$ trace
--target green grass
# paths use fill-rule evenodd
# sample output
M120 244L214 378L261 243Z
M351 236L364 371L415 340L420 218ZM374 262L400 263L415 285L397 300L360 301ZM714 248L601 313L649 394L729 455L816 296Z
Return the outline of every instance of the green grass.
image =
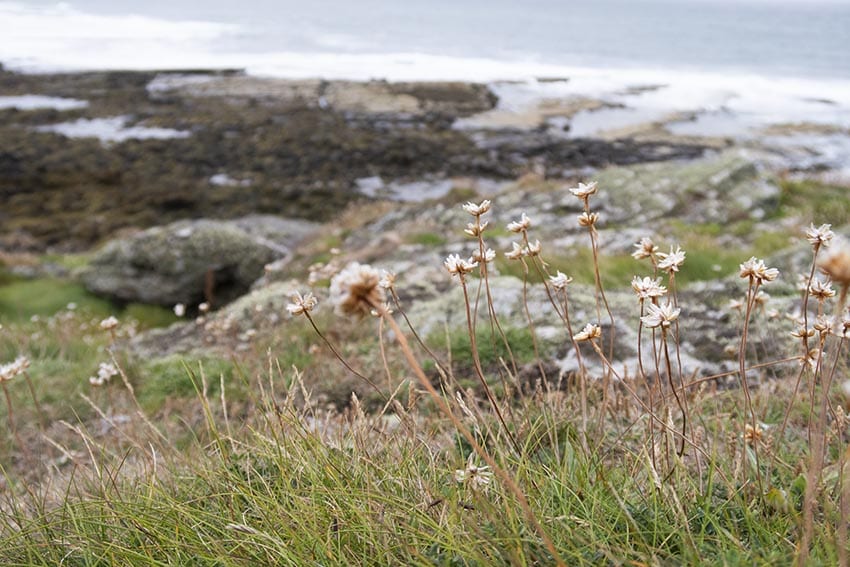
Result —
M839 186L827 184L813 180L792 181L788 180L780 180L781 193L778 212L780 216L800 215L806 222L812 222L818 225L825 223L829 223L835 226L842 226L850 223L850 192L846 186Z

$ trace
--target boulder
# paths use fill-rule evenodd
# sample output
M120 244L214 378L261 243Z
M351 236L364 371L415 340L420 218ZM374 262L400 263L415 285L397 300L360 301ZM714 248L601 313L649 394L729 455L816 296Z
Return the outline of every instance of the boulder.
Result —
M194 305L204 301L220 306L246 292L254 281L260 277L267 263L288 258L292 247L313 230L314 224L305 221L263 216L256 216L230 221L188 220L146 230L133 236L110 241L94 255L89 265L80 276L87 289L96 294L127 302L139 302L169 306L179 303Z

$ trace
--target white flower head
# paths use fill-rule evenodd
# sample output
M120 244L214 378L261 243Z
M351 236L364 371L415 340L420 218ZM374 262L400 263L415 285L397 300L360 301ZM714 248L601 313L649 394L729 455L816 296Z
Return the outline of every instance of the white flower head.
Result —
M477 217L482 215L489 211L491 207L491 200L483 200L480 204L476 204L471 202L467 202L462 208L468 213L473 216Z
M491 483L493 474L486 465L476 465L474 462L474 453L470 453L467 463L465 468L456 470L454 476L456 482L468 485L472 490L477 490L485 487Z
M16 357L14 361L0 366L0 382L8 381L25 372L30 365L30 360L25 356L21 355Z
M583 201L587 201L589 197L597 192L597 182L592 182L587 184L579 183L578 187L572 188L569 189L571 193Z
M578 342L589 341L601 337L601 327L596 324L587 324L582 331L573 336L573 341Z
M453 276L457 276L462 278L465 274L472 272L478 264L473 258L466 260L462 259L458 254L450 254L443 263L449 273Z
M178 303L174 305L173 310L174 314L178 317L182 317L185 315L186 311L186 306L182 303Z
M779 276L779 270L775 268L767 268L763 260L752 257L747 261L740 265L740 270L739 274L741 278L750 278L761 283L773 281Z
M362 265L356 262L352 262L332 278L330 284L330 300L339 314L365 316L370 314L373 309L385 303L384 289L378 285L382 278L378 270L368 265Z
M118 327L119 321L113 316L109 316L101 321L99 325L101 329L111 331Z
M317 300L311 292L309 292L302 296L299 292L294 292L291 298L292 303L288 304L286 308L291 315L295 316L308 313L314 309L318 302Z
M658 246L656 246L650 237L644 237L633 246L637 249L631 254L635 259L639 260L647 258L652 258L658 251Z
M825 281L818 278L814 278L809 287L809 295L816 298L819 301L824 301L829 298L833 297L836 293L831 284L830 280Z
M529 256L537 256L541 253L542 246L539 240L535 240L534 244L529 242L525 253Z
M489 221L483 221L485 222L473 223L467 223L467 228L463 231L468 235L474 237L478 237L485 231L489 224Z
M668 328L678 317L680 313L680 309L675 307L671 304L660 306L653 304L647 306L648 312L647 316L641 317L641 321L649 328L655 328L660 327L664 329Z
M394 289L396 283L397 275L396 273L384 270L381 278L379 282L380 287L384 289L389 290Z
M845 285L850 284L850 242L843 238L836 237L834 240L835 245L830 247L823 256L819 257L818 266L822 272L829 276L831 280L841 285Z
M578 222L581 227L590 228L594 228L599 218L599 214L595 212L590 213L586 211L581 213L578 217Z
M641 300L662 297L667 293L667 288L660 284L660 278L656 279L645 277L641 278L637 276L632 278L631 286Z
M557 271L556 276L549 276L550 283L555 290L561 291L566 289L568 284L573 281L573 278L567 276L560 271Z
M685 260L686 252L677 245L675 251L671 245L670 253L658 253L657 255L660 259L658 264L658 268L669 273L678 272Z
M831 224L823 224L816 228L813 223L812 223L806 232L806 239L814 246L821 246L828 247L834 237L834 233L831 229Z
M512 250L508 252L505 252L505 257L511 260L517 260L521 258L525 255L525 250L522 246L515 242L512 242Z
M479 250L474 251L472 255L472 259L476 262L483 263L489 263L493 261L496 257L496 253L493 249L485 248L483 259Z
M523 212L519 221L513 221L508 224L507 227L508 230L515 233L520 233L525 232L529 229L531 225L531 221L527 215Z

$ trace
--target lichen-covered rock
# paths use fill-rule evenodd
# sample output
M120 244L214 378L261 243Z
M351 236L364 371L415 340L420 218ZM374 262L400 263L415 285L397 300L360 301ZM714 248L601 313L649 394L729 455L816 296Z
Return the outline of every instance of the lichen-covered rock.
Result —
M267 217L252 217L235 221L214 221L210 220L180 221L166 226L153 228L130 237L111 241L95 254L90 264L81 275L83 283L91 292L124 301L133 301L169 306L177 303L194 304L207 301L219 306L247 291L252 283L263 274L263 268L268 263L288 256L292 247L313 229L312 223Z

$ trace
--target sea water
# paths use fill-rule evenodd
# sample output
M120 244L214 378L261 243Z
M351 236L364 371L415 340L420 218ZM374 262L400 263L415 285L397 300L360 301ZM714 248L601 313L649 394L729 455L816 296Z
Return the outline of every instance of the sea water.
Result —
M697 113L697 120L677 125L681 133L740 136L769 124L808 122L850 129L850 0L430 0L424 3L393 0L151 0L136 2L97 0L0 2L0 61L9 68L30 71L124 69L240 68L253 75L298 78L479 81L491 83L505 109L519 109L543 98L591 96L625 108L574 117L573 135L593 135L602 125L619 127L674 112Z

